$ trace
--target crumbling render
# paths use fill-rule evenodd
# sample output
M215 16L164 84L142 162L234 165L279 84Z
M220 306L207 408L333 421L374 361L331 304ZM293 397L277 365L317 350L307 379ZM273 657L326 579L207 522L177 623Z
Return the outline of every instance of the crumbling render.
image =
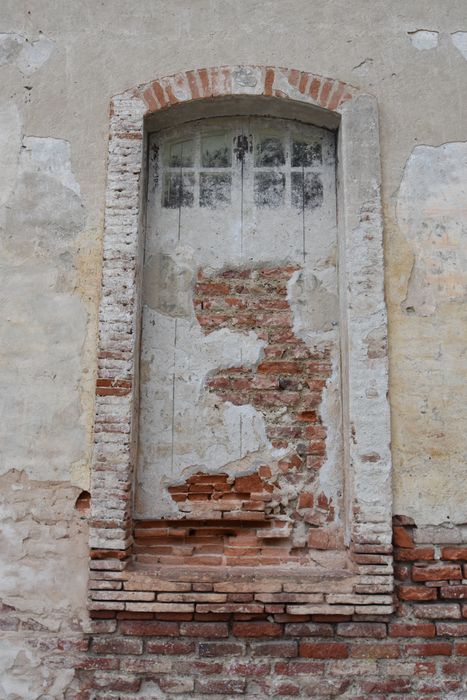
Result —
M137 527L139 560L179 564L188 556L191 563L228 564L282 563L290 561L305 563L308 559L308 545L331 549L336 543L336 535L324 532L335 519L335 505L319 488L316 477L325 460L327 431L320 410L324 390L332 371L330 348L312 349L294 334L292 313L287 296L287 283L299 269L295 264L281 267L236 268L210 274L200 270L194 292L196 318L206 335L223 328L240 333L254 332L265 344L262 356L254 368L238 364L217 370L207 378L205 389L232 405L251 405L263 415L274 459L248 474L197 472L182 483L170 486L168 490L186 520L155 520ZM323 529L317 538L316 528Z

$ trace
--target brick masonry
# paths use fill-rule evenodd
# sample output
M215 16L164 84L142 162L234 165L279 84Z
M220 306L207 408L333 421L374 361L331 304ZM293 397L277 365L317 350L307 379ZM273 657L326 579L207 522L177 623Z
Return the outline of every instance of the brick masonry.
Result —
M83 700L104 698L211 697L340 697L391 697L392 692L434 697L440 690L458 692L462 670L460 658L429 655L444 650L458 655L464 648L452 635L461 634L462 604L459 598L401 602L398 612L393 616L389 418L387 399L386 311L384 303L378 131L375 99L337 81L289 69L252 66L234 66L193 71L161 79L113 98L111 112L96 397L95 438L91 505L89 613L93 619L90 639L59 640L51 653L51 663L78 670L82 690L74 696ZM313 555L313 566L287 568L292 549L260 566L209 566L209 557L202 566L153 563L140 548L142 524L132 523L132 490L138 403L138 343L141 313L141 264L143 251L140 201L143 189L144 123L146 116L197 100L234 95L290 101L324 109L340 120L340 203L339 257L343 344L344 437L346 464L346 536L344 550L327 552L336 542L310 539L313 532L327 532L333 507L314 492L312 474L321 467L326 429L319 412L319 392L330 366L325 351L315 357L290 335L287 309L269 309L269 319L286 321L283 330L293 345L292 356L264 358L265 372L218 372L208 388L223 400L236 389L232 382L240 379L249 398L263 412L271 438L288 447L277 484L298 481L291 511L307 522L309 550L325 556ZM274 530L284 514L268 505L275 488L266 466L247 483L232 481L228 494L241 508L258 541L254 512ZM207 499L202 475L198 475L176 502L187 514L182 527L200 525L190 494L199 493L212 512L216 492L226 493L211 482ZM216 324L254 323L253 302L265 303L265 294L249 295L244 310L224 300L237 297L227 276L222 282L227 288L223 298L225 320L216 319ZM254 385L261 380L293 382L279 391L293 429L287 436L267 405L267 389ZM221 299L200 285L219 282L198 280L198 320L209 333L213 307ZM436 624L448 625L439 632L445 645L431 648L422 633L436 629ZM416 625L414 638L394 636L394 623ZM433 588L429 581L416 580L422 563L415 560L412 586L423 591ZM305 392L294 391L293 380L319 382ZM283 338L268 337L271 353L279 352ZM253 502L264 503L264 511L242 507ZM217 533L225 558L228 542ZM261 534L260 556L269 548ZM200 308L201 296L212 308ZM439 595L452 584L446 578ZM366 148L354 148L361 139ZM453 590L459 596L459 578ZM276 537L275 553L282 548Z
M68 692L66 700L147 700L155 698L188 698L192 699L246 697L312 698L318 700L342 697L376 700L403 698L414 700L462 700L467 694L467 606L466 598L467 545L415 545L413 539L414 525L405 518L396 518L394 530L396 565L395 613L385 616L326 615L314 614L291 615L280 601L280 593L259 595L240 587L234 592L215 593L216 585L189 583L177 594L190 601L185 612L171 612L168 608L150 612L125 611L120 609L92 612L91 633L84 638L78 635L68 638L44 636L44 631L30 632L30 642L47 650L47 663L56 668L75 669L80 689ZM218 600L222 596L235 606L235 612L229 611L227 601L223 612L203 612L202 595ZM117 592L123 588L119 571L94 580ZM3 608L0 617L3 629L15 629L14 611ZM254 609L254 599L265 606L261 613ZM156 596L164 602L166 594L158 592Z

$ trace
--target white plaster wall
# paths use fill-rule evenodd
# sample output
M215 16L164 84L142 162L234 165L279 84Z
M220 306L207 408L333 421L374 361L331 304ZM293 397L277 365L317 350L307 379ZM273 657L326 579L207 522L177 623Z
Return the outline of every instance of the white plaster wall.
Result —
M71 520L78 487L87 487L91 449L96 315L98 299L109 102L110 96L156 76L208 65L247 63L284 65L339 78L376 95L380 106L385 227L386 291L389 308L390 397L393 414L394 508L425 525L467 522L465 484L462 474L467 452L465 362L465 301L457 286L445 285L429 314L420 311L435 290L419 284L413 274L427 263L424 239L396 206L405 191L425 209L426 198L413 183L413 166L422 154L428 159L427 184L434 202L459 185L443 175L438 154L449 152L449 165L464 178L466 93L466 1L450 0L449 7L424 0L353 0L350 12L348 0L216 0L136 0L132 3L115 0L69 2L3 0L0 21L0 266L1 331L0 338L1 473L9 479L14 468L38 485L26 491L27 513L38 496L46 502L59 487L66 495L55 507ZM31 537L23 562L33 569L43 558L40 542L49 541L49 556L64 571L86 544L84 528L72 528L64 549L56 532L47 530L47 511L41 511L31 523L15 505L17 522L8 537ZM45 692L35 680L26 691L19 681L41 665L39 651L31 646L3 672L6 698L36 698ZM0 581L0 596L9 597L12 585L27 591L20 567L14 567L7 580ZM84 600L84 583L76 575L67 582L69 599ZM461 207L444 222L455 233L465 226L466 210ZM54 591L53 569L41 566L43 590ZM54 594L39 601L30 597L29 608L53 609ZM439 274L452 274L452 260L438 256ZM57 608L61 623L67 627L74 605ZM416 224L432 230L437 216L428 215ZM48 696L62 698L64 679Z

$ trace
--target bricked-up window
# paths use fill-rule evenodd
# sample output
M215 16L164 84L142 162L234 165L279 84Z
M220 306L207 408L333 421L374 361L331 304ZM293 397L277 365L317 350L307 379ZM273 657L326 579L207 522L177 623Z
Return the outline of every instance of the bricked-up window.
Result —
M306 564L317 558L315 548L343 548L342 507L343 486L340 345L338 303L335 132L283 119L221 118L197 122L151 135L150 166L144 277L139 444L136 497L137 523L135 555L140 563L256 565Z
M94 615L153 615L256 614L317 615L386 615L392 610L391 471L383 262L378 116L375 98L339 81L292 69L263 66L227 66L196 70L158 79L113 97L111 110L99 333L90 532L90 609Z

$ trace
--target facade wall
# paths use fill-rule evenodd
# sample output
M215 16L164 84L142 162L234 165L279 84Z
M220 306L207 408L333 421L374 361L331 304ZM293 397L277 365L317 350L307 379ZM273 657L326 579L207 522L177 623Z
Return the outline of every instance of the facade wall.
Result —
M465 643L462 572L467 519L464 468L466 450L465 349L466 248L465 184L467 180L466 107L467 14L462 0L452 0L447 8L428 2L305 1L269 2L137 2L130 6L118 0L59 5L42 0L29 6L4 0L0 30L1 124L0 222L2 326L0 333L2 535L0 698L76 698L80 688L106 686L91 697L236 696L362 696L463 697L460 682ZM87 540L86 501L77 497L89 488L96 368L96 333L100 283L109 103L111 96L155 77L204 66L241 63L285 65L346 81L377 97L380 110L387 302L388 306L394 513L409 518L407 530L399 531L399 611L393 618L354 624L351 619L291 621L280 607L259 613L238 612L236 620L217 612L199 628L196 611L181 619L161 613L138 630L116 614L91 624L86 613ZM84 657L90 624L99 636Z

